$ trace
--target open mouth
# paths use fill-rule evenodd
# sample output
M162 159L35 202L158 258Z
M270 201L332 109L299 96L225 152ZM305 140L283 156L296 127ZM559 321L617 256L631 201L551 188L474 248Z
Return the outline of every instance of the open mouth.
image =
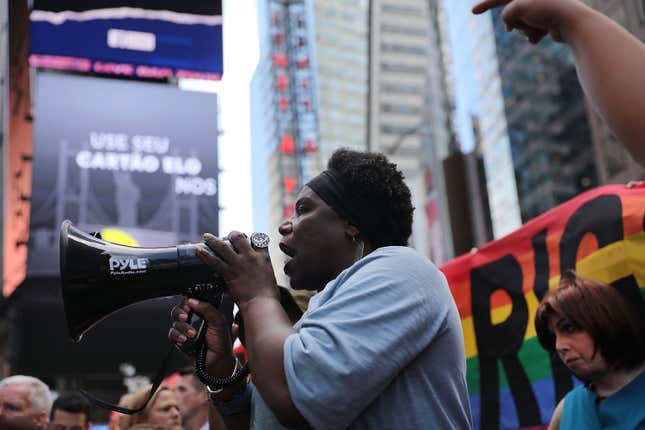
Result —
M295 254L295 250L292 248L288 246L283 242L280 242L279 247L283 253L287 255L289 257L293 257Z
M279 247L281 250L287 257L286 261L283 268L283 272L288 276L290 276L291 272L292 260L295 254L295 250L287 245L283 242L280 242Z

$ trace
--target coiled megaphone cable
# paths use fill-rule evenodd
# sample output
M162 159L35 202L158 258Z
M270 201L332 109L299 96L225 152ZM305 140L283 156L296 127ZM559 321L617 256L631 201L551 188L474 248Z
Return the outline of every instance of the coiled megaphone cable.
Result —
M198 348L194 367L196 375L204 385L208 386L212 390L216 391L241 380L249 374L249 368L248 363L241 367L236 365L234 372L231 376L225 377L215 377L209 374L206 368L206 359L207 349L205 341L202 339Z

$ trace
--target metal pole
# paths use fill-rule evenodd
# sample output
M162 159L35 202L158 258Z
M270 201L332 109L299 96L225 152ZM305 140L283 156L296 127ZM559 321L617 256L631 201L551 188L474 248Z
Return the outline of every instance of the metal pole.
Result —
M372 124L372 103L373 93L372 89L373 79L373 73L372 66L373 68L372 50L373 28L373 4L374 0L368 0L367 25L367 31L368 35L367 40L367 66L368 70L367 77L367 115L366 126L367 130L366 137L366 145L367 151L371 151L372 145L372 132L371 128Z
M9 79L8 70L8 1L0 1L0 104L0 211L3 221L0 230L0 246L2 246L2 250L0 250L0 273L2 276L0 279L0 295L2 294L4 283L4 223L6 219L4 215L5 205L5 189L7 182L5 175L6 169L6 150L7 128L8 120L7 116L8 96L8 83Z

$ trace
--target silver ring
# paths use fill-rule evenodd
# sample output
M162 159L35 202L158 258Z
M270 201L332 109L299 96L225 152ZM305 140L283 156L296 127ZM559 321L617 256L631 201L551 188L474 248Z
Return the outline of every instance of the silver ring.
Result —
M259 232L255 232L251 234L250 239L252 245L256 248L261 249L268 248L270 242L270 238L269 237L266 233Z

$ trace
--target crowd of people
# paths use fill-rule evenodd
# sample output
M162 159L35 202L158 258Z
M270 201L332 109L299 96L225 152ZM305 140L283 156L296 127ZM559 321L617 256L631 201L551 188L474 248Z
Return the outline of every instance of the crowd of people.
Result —
M0 430L89 430L92 424L92 406L88 400L78 392L64 392L56 395L52 402L54 395L46 384L36 377L15 374L0 381ZM112 412L108 426L109 430L208 430L208 399L203 385L189 368L181 370L174 381L162 384L149 401L145 403L151 387L147 386L122 396L119 406L134 409L145 404L145 408L139 413L130 415Z
M412 230L413 210L410 193L400 169L381 154L340 149L333 153L326 170L307 183L297 195L294 215L280 224L280 249L288 258L284 268L293 289L317 291L303 314L295 317L285 309L265 244L252 243L243 233L232 231L226 241L207 233L203 236L212 253L198 248L197 254L224 280L239 309L241 334L253 377L241 377L241 364L233 352L230 328L212 305L191 298L174 308L169 340L180 345L197 335L187 318L192 311L208 322L205 338L207 371L217 383L202 384L190 371L183 375L175 388L161 386L141 413L119 417L119 430L148 428L187 429L272 429L295 428L334 429L471 429L473 425L466 381L466 361L460 317L444 276L429 260L406 245ZM537 310L535 324L541 346L555 354L583 382L560 401L553 414L549 429L645 429L645 330L642 315L612 286L566 273L558 287L545 295ZM637 160L645 165L645 46L614 22L577 0L484 0L473 9L474 14L504 6L502 16L509 30L518 30L534 44L549 35L571 47L582 86L593 105ZM86 429L90 420L80 399L61 394L53 406L48 388L33 378L15 375L0 382L0 423L12 420L15 428ZM130 408L142 405L147 390L125 396L121 404Z

